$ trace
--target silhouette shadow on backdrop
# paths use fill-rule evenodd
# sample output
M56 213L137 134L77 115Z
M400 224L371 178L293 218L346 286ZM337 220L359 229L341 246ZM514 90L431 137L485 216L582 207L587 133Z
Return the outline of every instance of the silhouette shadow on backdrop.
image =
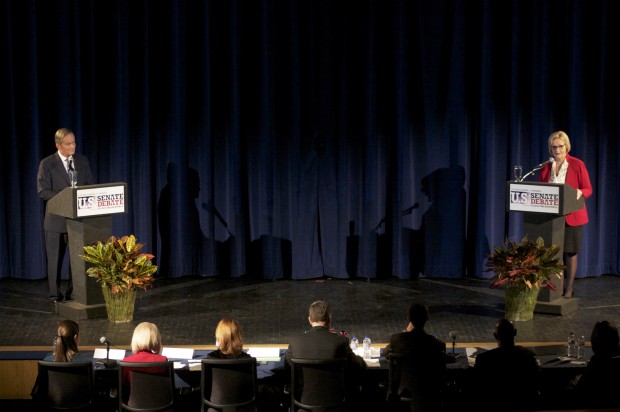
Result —
M416 278L421 275L428 277L461 277L465 275L466 211L465 170L461 165L437 169L421 179L421 190L427 197L430 205L423 215L419 230L409 229L402 229L408 233L409 247L410 265L412 278Z
M182 167L170 161L167 168L167 182L161 192L158 207L158 219L161 242L161 247L158 266L161 276L210 275L216 275L220 273L217 263L219 258L215 252L218 248L215 241L204 236L201 228L199 211L196 205L200 190L200 179L197 171L188 167Z

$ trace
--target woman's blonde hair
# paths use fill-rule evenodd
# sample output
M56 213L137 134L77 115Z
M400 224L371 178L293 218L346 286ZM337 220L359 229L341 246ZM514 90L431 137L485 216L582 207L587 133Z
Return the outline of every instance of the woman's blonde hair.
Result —
M235 319L223 318L218 324L216 328L215 335L217 342L219 342L219 349L223 354L232 355L237 355L241 353L243 348L243 335L241 327Z
M548 143L548 149L550 154L553 155L553 151L552 148L553 142L555 139L559 139L563 141L566 147L566 153L569 153L571 149L571 145L570 140L568 136L565 132L561 131L555 131L549 136Z
M143 322L135 327L132 339L131 346L133 354L143 351L151 351L149 352L160 354L162 349L160 332L155 324L148 322Z

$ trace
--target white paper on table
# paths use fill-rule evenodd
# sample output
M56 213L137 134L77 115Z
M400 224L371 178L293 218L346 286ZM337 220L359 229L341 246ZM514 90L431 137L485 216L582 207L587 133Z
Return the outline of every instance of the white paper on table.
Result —
M188 359L188 367L190 371L200 371L202 367L202 360L200 359Z
M271 361L275 362L280 360L280 348L260 347L249 347L247 353L251 356L262 362L266 362Z
M380 356L380 350L382 350L378 347L372 347L371 345L371 357L374 358L379 358ZM363 347L359 347L356 349L352 351L357 355L361 357L363 357L364 353L364 351Z
M162 355L167 357L169 359L192 359L194 354L194 349L190 348L178 348L164 347L162 351Z
M472 366L475 364L475 357L473 356L477 351L478 350L477 348L467 347L466 350L467 357L468 363L471 367Z
M109 349L109 359L118 360L122 361L124 359L126 352L124 349ZM107 348L96 348L93 355L93 359L106 359L107 355Z
M473 366L475 363L476 357L478 353L481 353L495 348L498 346L484 346L482 347L466 347L466 352L469 366Z

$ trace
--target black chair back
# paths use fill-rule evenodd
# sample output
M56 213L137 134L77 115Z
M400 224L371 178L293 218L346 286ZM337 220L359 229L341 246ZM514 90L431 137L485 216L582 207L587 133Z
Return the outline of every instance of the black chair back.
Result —
M251 358L225 359L202 359L201 372L201 393L203 409L227 412L246 411L256 411L257 375L257 366L255 358Z
M416 354L389 353L389 371L387 401L393 405L397 402L407 402L411 403L412 410L421 411L436 411L441 404L441 394L445 385L445 365L439 356Z
M93 408L94 398L93 365L91 361L81 362L66 362L38 361L38 375L33 394L33 400L35 404L35 409L74 411L88 411Z
M119 411L146 412L174 411L174 397L175 387L173 361L167 361L165 362L119 362Z
M405 385L401 385L401 377L403 369L407 363L407 355L400 353L390 353L388 357L389 363L389 369L387 393L387 401L389 402L401 400L404 401L410 401L411 395L408 391L405 391Z
M291 407L293 411L301 410L318 411L335 411L346 410L345 358L323 360L292 358L290 362L291 370Z

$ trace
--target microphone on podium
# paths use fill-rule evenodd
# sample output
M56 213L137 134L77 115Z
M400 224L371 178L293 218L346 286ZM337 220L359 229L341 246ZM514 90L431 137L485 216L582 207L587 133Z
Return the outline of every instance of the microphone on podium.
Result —
M100 339L101 343L106 345L106 360L97 362L103 364L105 368L111 368L116 366L117 362L114 360L110 360L109 358L109 354L110 346L111 342L104 336L103 335Z
M546 165L549 163L553 163L554 159L555 158L551 157L546 161L541 163L535 167L521 178L519 181L523 181L524 180L535 172L541 169Z

